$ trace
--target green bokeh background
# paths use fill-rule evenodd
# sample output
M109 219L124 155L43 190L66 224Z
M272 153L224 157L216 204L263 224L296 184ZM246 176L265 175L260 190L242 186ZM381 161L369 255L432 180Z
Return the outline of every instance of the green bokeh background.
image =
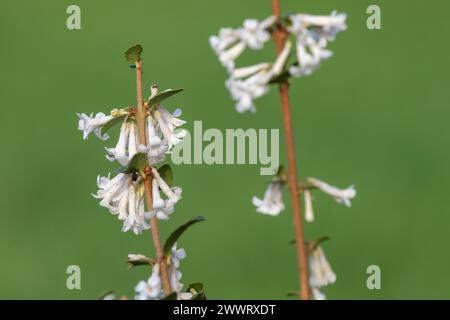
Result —
M83 142L77 127L76 112L106 112L114 107L135 104L134 73L123 59L122 53L129 45L139 42L144 46L145 87L156 81L162 88L182 87L187 90L165 104L169 109L182 106L189 130L194 120L202 120L204 128L282 128L279 100L276 90L256 101L258 112L254 114L237 114L223 83L227 75L208 46L208 37L223 26L238 27L246 17L263 18L270 14L271 5L269 0L187 1L132 1L114 3L110 1L32 1L2 0L0 4L0 79L2 152L0 178L1 221L0 226L0 298L93 299L108 288L131 297L135 284L150 273L145 268L128 270L123 260L129 252L153 254L150 233L139 236L120 232L121 223L98 204L89 194L96 191L95 177L117 168L104 159L104 143L93 137ZM447 14L450 3L445 1L281 0L283 11L325 14L334 9L348 13L348 30L329 46L336 53L314 76L294 81L291 91L297 148L301 177L315 176L343 187L355 183L359 194L350 210L319 194L315 200L316 222L305 227L308 238L327 234L333 239L323 247L338 277L335 284L324 289L330 299L387 299L450 298L450 257L447 249L450 219L448 198L449 180L448 77L449 65L447 36L450 30ZM195 226L178 242L189 253L181 268L184 283L203 281L210 298L286 298L286 293L297 288L295 249L288 244L293 238L292 219L288 197L284 195L288 209L276 218L258 215L250 201L253 194L262 195L268 178L259 175L259 165L182 165L174 168L176 184L183 187L184 196L171 220L160 224L164 237L176 226L194 215L204 214L208 221ZM366 8L375 2L382 8L382 30L371 31L366 28ZM366 267L373 264L380 265L382 272L382 290L369 291L366 286ZM66 290L66 267L73 264L80 265L82 273L82 290ZM78 3L82 12L82 30L66 30L66 7ZM273 46L269 44L264 51L243 56L242 63L273 59ZM282 143L281 158L285 163L285 149Z

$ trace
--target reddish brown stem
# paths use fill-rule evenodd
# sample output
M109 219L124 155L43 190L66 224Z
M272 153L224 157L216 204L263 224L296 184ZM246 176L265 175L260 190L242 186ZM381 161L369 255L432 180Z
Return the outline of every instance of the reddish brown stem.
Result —
M153 244L155 248L157 261L160 263L160 275L163 289L165 294L169 295L172 291L169 279L168 272L167 262L164 255L157 220L154 216L150 221ZM142 87L143 61L141 60L136 63L136 77L137 99L137 106L136 117L139 134L139 140L142 145L147 145L146 122L146 114L143 100ZM151 175L144 175L144 183L146 202L147 210L149 211L153 210L152 185L152 179ZM145 171L148 172L148 167Z
M294 135L292 125L292 121L289 94L289 83L286 81L279 85L279 92L280 94L286 143L288 155L288 170L287 177L291 198L293 213L297 256L298 262L299 284L300 291L299 295L301 299L306 300L310 299L310 293L308 275L308 262L301 214L300 197L298 187L296 157ZM288 33L280 24L278 24L273 34L273 39L275 43L277 55L281 52L284 46ZM280 16L280 9L279 0L272 0L273 13L278 19Z

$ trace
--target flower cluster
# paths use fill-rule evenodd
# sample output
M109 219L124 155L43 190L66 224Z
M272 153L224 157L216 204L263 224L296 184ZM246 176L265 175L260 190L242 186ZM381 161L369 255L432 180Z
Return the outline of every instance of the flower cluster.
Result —
M186 122L180 119L181 110L177 109L172 114L163 107L159 105L147 110L146 133L147 146L140 143L137 128L134 108L113 109L109 116L99 112L96 116L83 114L77 114L79 118L78 128L83 132L83 138L87 139L90 133L93 133L102 140L106 140L110 137L104 132L113 124L121 122L120 132L117 144L112 148L106 148L106 158L111 161L116 161L123 166L127 166L138 153L145 155L149 164L153 166L163 161L174 145L180 143L186 134L185 130L176 129ZM181 197L182 190L178 187L170 187L160 175L156 169L152 167L153 185L152 183L153 210L145 213L144 204L144 189L143 180L139 172L125 173L119 173L114 178L98 176L97 181L98 191L92 195L100 200L100 205L108 209L113 215L117 215L119 220L123 221L122 232L132 230L135 234L139 234L143 231L150 228L149 219L156 217L162 220L167 220L173 211L175 205Z
M321 247L316 245L314 248L311 248L308 257L310 276L309 280L313 298L316 300L325 300L325 295L319 289L327 285L332 284L336 281L336 276L331 267Z
M237 29L227 28L220 29L218 34L210 37L210 45L227 71L229 76L225 84L236 104L236 110L241 113L248 111L255 113L256 109L253 100L267 94L270 82L282 73L287 63L292 47L291 42L287 41L284 48L278 56L274 63L260 63L247 67L235 68L236 60L244 51L247 47L254 50L261 50L265 43L270 40L270 33L273 29L277 21L273 15L261 21L250 19L245 20L242 27ZM317 16L305 14L292 14L287 19L287 32L295 37L297 61L288 68L287 73L295 77L309 75L319 67L321 61L330 57L333 53L326 49L328 42L334 40L337 33L346 29L346 15L335 12L328 16Z
M135 297L136 300L159 300L165 297L162 287L162 281L160 275L160 265L156 262L153 266L151 275L147 281L140 281L135 287L136 296ZM171 287L177 295L179 300L189 300L192 298L192 294L187 292L181 292L183 285L180 281L183 274L178 269L180 265L180 260L184 259L186 255L184 248L177 249L176 244L172 247L170 258L170 262L168 270Z

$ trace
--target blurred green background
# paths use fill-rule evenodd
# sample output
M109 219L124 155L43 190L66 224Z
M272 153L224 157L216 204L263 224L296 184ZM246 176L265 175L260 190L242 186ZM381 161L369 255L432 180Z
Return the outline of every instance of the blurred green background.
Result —
M130 1L119 3L108 1L35 1L1 0L0 5L0 92L2 107L0 174L1 221L0 226L0 298L93 299L109 288L132 297L134 285L150 273L144 268L129 270L124 262L127 253L153 254L150 233L139 236L120 232L121 224L89 195L96 191L95 176L115 170L116 166L105 160L104 143L93 137L84 142L77 128L76 112L106 112L114 107L135 104L135 78L122 55L126 47L139 42L144 46L145 88L156 81L161 88L182 87L187 90L165 104L170 109L182 107L190 130L194 120L202 120L204 128L281 128L281 114L277 89L256 101L258 113L238 115L224 85L226 73L209 47L208 38L223 26L237 27L248 17L261 19L271 14L270 0L184 1ZM315 202L316 222L305 227L309 239L328 234L331 238L323 247L337 275L337 282L323 290L330 299L387 299L450 298L450 256L447 249L449 238L449 137L448 43L445 39L450 30L447 17L450 3L445 1L281 0L283 12L305 12L326 15L334 9L348 13L348 30L329 46L336 53L314 76L294 81L291 92L301 178L315 176L342 187L355 183L359 193L350 210L319 194ZM297 288L295 249L288 244L293 238L292 217L287 193L285 199L288 209L276 218L257 214L251 203L252 195L262 196L268 179L259 175L258 165L182 165L174 168L176 184L182 187L184 196L171 220L160 223L163 236L191 216L202 214L208 219L187 232L178 243L189 253L181 268L184 283L204 281L209 298L286 298L286 293ZM375 3L382 8L382 30L371 31L366 28L366 7ZM382 289L371 291L366 288L366 267L372 264L380 265L382 272ZM81 6L82 30L66 30L66 9L71 3ZM80 265L82 290L66 290L66 267L72 264ZM242 64L261 59L272 60L274 49L270 43L264 51L243 57ZM282 143L281 158L285 163L285 149ZM114 137L106 145L114 145Z

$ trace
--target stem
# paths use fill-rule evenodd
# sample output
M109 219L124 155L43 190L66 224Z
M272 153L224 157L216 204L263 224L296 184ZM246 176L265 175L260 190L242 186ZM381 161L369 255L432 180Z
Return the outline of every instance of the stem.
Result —
M139 134L139 140L142 145L147 145L146 122L146 113L143 100L142 87L143 61L139 60L136 64L136 77L137 99L137 108L136 117ZM160 275L162 282L163 289L165 294L169 295L172 291L169 280L167 262L164 256L158 225L156 216L150 220L152 238L156 253L157 260L160 265ZM145 175L143 180L145 191L146 202L147 210L149 211L153 210L152 185L152 175ZM149 172L149 165L144 172Z
M289 84L287 80L279 85L279 93L280 93L284 127L288 156L288 172L287 176L293 211L294 224L299 277L300 298L304 300L309 300L310 296L310 292L308 274L308 261L302 222L300 200L300 196L298 188L296 158L294 138L292 123L291 111L289 95ZM288 33L279 23L273 33L273 40L275 41L277 56L282 50L288 34ZM274 15L278 18L280 17L280 9L279 0L272 0L272 6Z

